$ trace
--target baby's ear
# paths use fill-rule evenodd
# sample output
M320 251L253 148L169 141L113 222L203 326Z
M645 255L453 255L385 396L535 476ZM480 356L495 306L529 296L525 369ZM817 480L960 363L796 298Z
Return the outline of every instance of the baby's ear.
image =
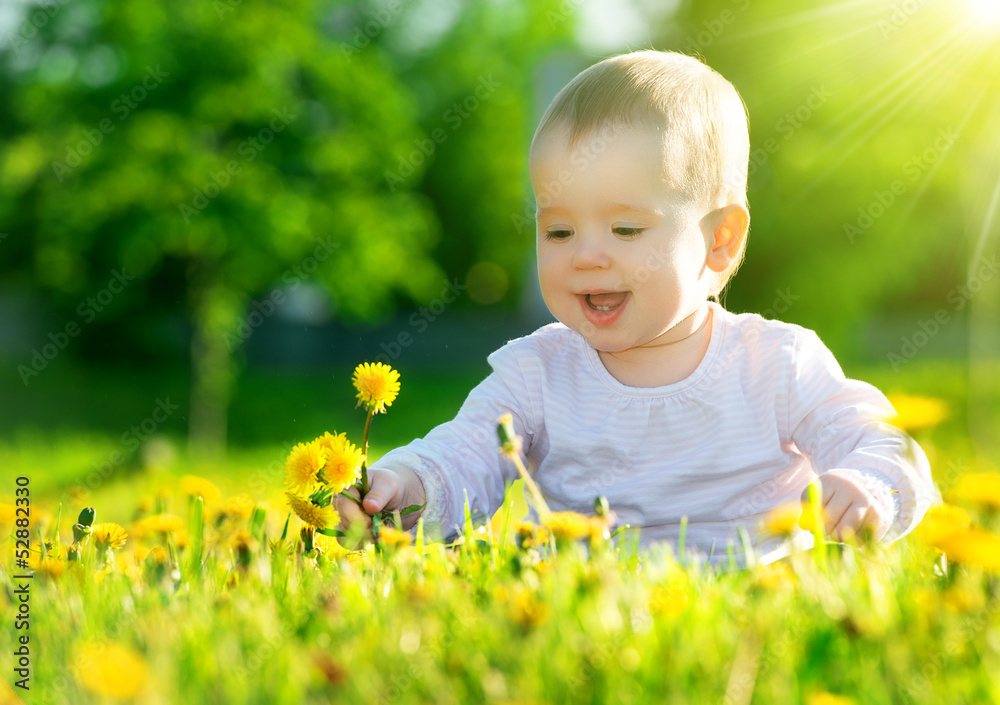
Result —
M706 265L714 272L723 272L730 268L734 261L739 258L749 227L749 213L744 206L735 203L726 206L715 212L713 220L714 230Z

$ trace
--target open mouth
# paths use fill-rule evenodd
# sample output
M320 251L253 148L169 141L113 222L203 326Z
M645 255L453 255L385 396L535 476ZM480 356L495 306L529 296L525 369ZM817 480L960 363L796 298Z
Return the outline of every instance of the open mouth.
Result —
M591 325L601 328L612 326L619 320L626 310L631 297L630 292L598 292L577 294L584 316Z
M627 297L627 292L616 292L612 293L588 294L584 296L589 307L597 311L612 311L617 309L624 302Z

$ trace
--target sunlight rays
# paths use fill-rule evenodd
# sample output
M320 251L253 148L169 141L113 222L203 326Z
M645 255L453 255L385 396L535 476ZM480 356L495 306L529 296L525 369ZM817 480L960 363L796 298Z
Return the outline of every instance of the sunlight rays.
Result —
M835 173L863 153L878 155L883 135L892 143L892 126L927 124L930 132L943 128L974 140L991 119L1000 127L985 101L990 85L997 85L1000 56L1000 3L994 0L882 0L878 2L849 0L803 9L798 4L776 4L726 35L727 49L739 55L742 48L766 46L770 38L802 46L790 56L765 63L770 71L777 65L801 62L816 66L815 72L799 71L798 80L774 88L774 96L801 91L802 87L826 81L852 87L851 78L858 76L849 100L844 100L833 114L840 124L827 132L832 135L820 148L812 150L814 160L825 165L808 183L800 184L790 199L795 203L809 197ZM932 184L946 158L953 158L950 143L937 160L921 169L894 232L908 221L916 204ZM981 242L996 222L1000 185L989 208Z
M986 208L982 220L982 224L969 265L975 267L981 260L986 243L990 236L997 236L995 225L998 208L1000 208L1000 175L998 175L989 204ZM992 164L1000 164L1000 139L996 139L1000 133L994 133L994 138L992 146L994 152L990 155ZM991 117L994 125L1000 125L1000 100L995 100L991 113Z
M931 92L931 86L938 88L947 88L944 68L951 54L965 48L958 41L959 37L951 36L942 41L941 46L951 44L944 52L929 54L915 64L905 66L855 101L859 107L868 106L863 113L849 123L833 141L828 144L827 153L834 152L836 148L848 138L852 139L852 147L836 151L838 156L813 180L800 192L800 198L807 195L858 150L864 146L899 113L919 98L925 99ZM868 102L898 81L897 87L873 104ZM912 88L902 99L896 100L897 96ZM852 134L866 126L867 130L861 134ZM879 118L873 123L869 123L877 114ZM968 111L963 119L963 125L968 117ZM883 109L891 103L891 109Z

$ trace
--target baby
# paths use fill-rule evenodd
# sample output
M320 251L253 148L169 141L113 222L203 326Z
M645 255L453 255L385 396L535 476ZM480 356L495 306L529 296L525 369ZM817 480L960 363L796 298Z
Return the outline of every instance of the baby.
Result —
M538 275L545 304L558 321L506 345L488 357L493 372L471 392L456 418L406 446L389 452L369 469L371 489L361 505L338 497L342 523L371 522L369 514L424 503L425 529L450 537L463 522L466 496L474 516L486 519L501 506L506 483L517 479L517 470L497 449L496 424L501 414L510 413L533 475L551 509L593 513L595 497L606 496L620 523L639 528L642 545L665 540L676 546L686 516L686 547L719 564L745 529L761 561L772 561L813 543L808 531L769 534L762 521L775 507L805 501L809 484L820 481L826 533L835 539L864 533L888 543L907 533L920 521L935 493L925 454L905 434L884 422L894 410L877 388L845 377L835 359L814 332L798 326L725 310L716 299L743 259L749 224L746 191L749 145L746 109L732 84L698 60L678 53L642 51L606 59L582 72L557 95L543 117L531 144L529 164L537 208ZM405 515L403 528L413 528L420 513Z

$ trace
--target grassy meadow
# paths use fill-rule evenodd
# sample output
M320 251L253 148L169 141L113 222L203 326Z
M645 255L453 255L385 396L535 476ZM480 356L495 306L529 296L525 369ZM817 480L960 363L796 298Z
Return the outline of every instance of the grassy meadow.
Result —
M824 545L769 566L729 572L679 566L669 551L637 552L631 541L608 540L598 531L523 526L524 496L517 484L494 519L449 546L386 531L379 543L350 551L328 536L304 533L282 497L282 468L290 445L336 429L359 443L365 414L353 408L349 371L284 378L249 375L235 400L231 455L217 463L191 462L178 444L181 411L165 420L133 453L118 434L151 413L150 380L122 375L77 382L57 371L32 398L66 394L63 416L43 432L30 407L21 412L21 429L0 441L4 485L0 490L0 528L5 536L0 564L4 682L20 681L12 655L21 636L29 636L30 690L0 685L0 703L323 703L808 703L1000 703L1000 488L996 457L976 453L968 432L966 371L956 363L916 360L899 374L874 368L847 370L896 396L901 420L926 449L947 504L901 541L889 546ZM403 375L400 397L372 426L373 458L449 417L483 370ZM17 477L30 480L29 571L17 566ZM100 386L123 401L116 412L101 404L103 418L77 414ZM23 584L29 584L29 614L21 609ZM114 471L88 486L106 461ZM289 417L276 418L275 409L293 409ZM156 380L163 390L173 383L169 376Z

